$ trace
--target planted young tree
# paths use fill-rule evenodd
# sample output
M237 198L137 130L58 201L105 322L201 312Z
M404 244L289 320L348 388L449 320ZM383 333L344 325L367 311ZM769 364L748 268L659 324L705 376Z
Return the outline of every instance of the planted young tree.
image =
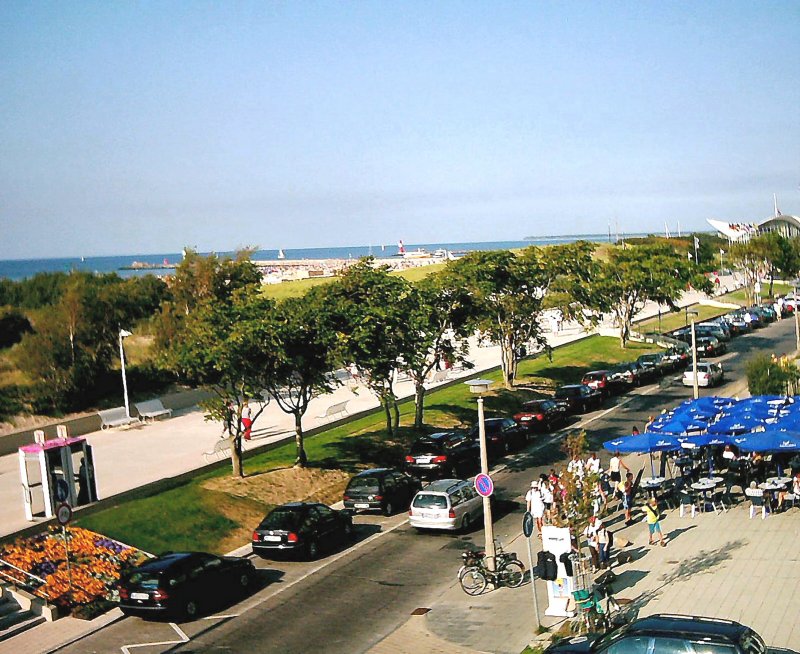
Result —
M624 348L630 337L633 318L644 306L647 301L653 301L676 309L675 304L688 285L707 293L711 292L712 286L708 278L697 272L697 268L668 245L646 245L635 247L615 248L611 250L607 261L601 264L592 285L595 308L612 311L619 327L620 346Z
M406 323L407 337L404 341L406 349L401 354L403 366L415 384L415 415L414 426L416 430L422 430L424 417L425 379L442 365L466 364L469 331L460 292L444 285L442 275L432 274L417 283L414 287Z
M461 289L463 302L467 309L471 326L484 336L499 344L501 349L501 365L506 388L513 388L522 345L545 345L538 322L541 312L548 307L559 307L568 315L580 315L583 290L592 268L591 258L592 246L583 242L548 248L528 247L519 256L509 251L473 252L449 264L443 273L447 285L454 289ZM544 300L552 289L555 295Z
M752 297L756 294L752 291L755 284L763 275L768 275L770 280L768 295L772 297L774 280L776 272L780 272L785 279L793 279L800 270L800 241L795 238L789 239L775 232L769 232L754 237L746 242L733 244L730 251L732 261L744 271L748 294Z
M366 386L379 400L385 412L387 432L393 436L399 423L399 410L394 389L396 372L404 352L409 351L406 342L408 337L407 320L413 309L414 297L410 282L400 277L390 275L387 266L375 267L373 258L364 258L352 266L338 279L325 287L325 320L329 329L337 334L337 358L344 363L352 363L357 366Z
M205 419L222 423L224 434L229 438L233 476L244 476L242 456L242 440L246 427L242 420L254 403L257 409L250 416L252 428L266 406L263 395L264 390L274 384L272 377L276 368L275 358L280 350L274 318L275 303L260 294L258 288L242 288L227 299L209 298L194 307L183 323L181 331L162 353L164 364L184 381L200 385L213 396L200 404L206 413Z
M334 366L334 354L336 343L336 334L331 330L323 314L325 310L324 289L316 286L302 297L286 299L278 304L274 321L276 339L279 344L271 361L273 368L265 381L265 387L283 411L294 416L296 449L295 465L301 467L306 465L307 457L304 446L303 417L313 396L329 392L332 386L328 373Z

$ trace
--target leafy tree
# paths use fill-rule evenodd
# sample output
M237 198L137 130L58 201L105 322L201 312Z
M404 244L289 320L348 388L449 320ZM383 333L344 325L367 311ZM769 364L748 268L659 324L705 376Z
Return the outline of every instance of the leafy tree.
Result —
M610 251L608 260L601 265L593 284L594 306L601 310L612 310L619 326L620 346L624 348L630 337L632 320L648 300L676 309L676 301L689 284L704 292L711 292L711 282L703 275L698 273L695 265L666 245L645 245L636 247L616 248Z
M33 331L30 323L26 316L16 308L10 307L2 307L0 310L0 348L7 348L19 342L25 334Z
M530 343L542 346L546 344L541 334L538 319L542 311L549 307L559 307L567 316L582 317L582 302L589 299L588 279L591 275L594 265L591 260L593 246L585 242L542 248L532 246L526 249L518 256L509 251L474 252L448 264L443 274L451 288L462 288L462 298L468 309L470 325L501 346L501 364L506 388L512 389L522 346Z
M306 466L307 456L304 447L304 438L302 419L313 396L331 391L331 384L328 373L334 366L333 354L336 344L336 334L329 329L323 313L325 309L324 290L320 287L314 287L302 297L286 299L278 304L274 321L276 348L270 362L273 366L265 380L265 387L283 411L293 415L295 420L296 466Z
M182 325L182 329L162 352L164 364L184 381L201 385L214 396L200 404L206 412L206 419L221 422L231 444L231 462L234 476L243 476L242 443L245 427L242 419L253 402L257 410L250 416L253 425L265 408L263 390L274 385L271 375L276 368L274 358L281 347L276 338L277 330L274 321L275 303L261 295L255 287L244 287L224 299L208 298L195 306Z
M424 416L425 380L431 372L439 368L440 364L451 365L458 363L465 364L468 351L468 338L470 332L460 291L446 286L442 275L432 274L421 280L413 287L409 311L406 320L406 331L405 348L401 355L403 366L415 384L415 429L422 430Z
M756 281L764 275L768 275L770 280L769 297L773 295L773 284L776 272L780 272L786 278L790 279L795 277L800 269L800 243L797 238L789 239L776 232L768 232L754 237L746 242L734 244L731 248L731 259L744 270L749 294Z
M779 358L774 355L770 356L765 354L755 356L746 363L746 372L748 383L748 389L751 395L792 395L797 392L800 375L795 360L784 356Z
M407 322L415 301L411 284L403 278L390 275L387 266L375 266L372 257L363 259L351 266L339 279L325 287L326 294L324 315L329 329L337 334L337 349L339 361L353 363L358 367L367 387L379 400L385 411L387 432L393 436L399 423L399 410L394 390L394 382L400 359L408 349L406 341L408 337Z

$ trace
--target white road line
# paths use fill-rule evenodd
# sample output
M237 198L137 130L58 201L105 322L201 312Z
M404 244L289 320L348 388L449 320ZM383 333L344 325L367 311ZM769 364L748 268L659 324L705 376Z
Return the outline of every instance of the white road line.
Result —
M136 648L169 645L175 645L189 642L189 637L174 623L168 623L175 631L181 640L166 641L131 644L120 647L123 654L130 654L130 650Z

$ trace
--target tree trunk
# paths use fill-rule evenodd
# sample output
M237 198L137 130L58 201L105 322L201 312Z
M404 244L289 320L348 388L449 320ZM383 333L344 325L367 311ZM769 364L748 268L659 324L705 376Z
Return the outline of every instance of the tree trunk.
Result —
M516 361L513 349L513 344L503 339L501 342L501 361L505 388L509 390L513 390L515 374L516 374Z
M396 396L392 396L392 404L394 421L393 434L396 434L398 429L399 429L400 415L399 405Z
M394 434L392 426L392 421L391 408L387 397L381 397L381 402L383 406L386 420L386 427L387 433L391 436L395 435Z
M299 411L294 413L295 421L296 462L295 460L295 467L305 467L307 463L307 456L304 447L304 436L302 426L302 415Z
M241 437L236 435L230 434L229 439L231 445L230 449L231 453L232 471L233 476L244 477L243 470L243 464L241 446Z
M423 428L424 410L424 401L426 390L423 383L417 382L415 389L415 400L416 404L415 409L414 429L419 431Z
M773 296L774 273L774 269L772 266L770 269L770 277L769 292L768 294L771 299Z

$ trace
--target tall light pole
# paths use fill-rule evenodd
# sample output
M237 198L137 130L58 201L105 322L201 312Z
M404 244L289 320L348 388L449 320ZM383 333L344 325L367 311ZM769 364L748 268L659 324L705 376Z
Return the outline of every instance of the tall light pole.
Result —
M124 404L127 418L131 418L130 413L126 378L125 359L123 344L123 339L132 335L132 333L124 329L120 329L119 334L119 344L121 365L124 399Z
M695 328L695 317L699 315L699 312L694 310L690 311L687 310L687 315L692 314L691 325L692 347L693 384L693 398L698 400L699 396L698 372L697 365L696 331Z
M478 425L481 471L484 475L488 475L488 457L486 443L484 408L482 394L488 391L492 381L483 379L477 379L465 382L469 387L471 392L478 394L477 402L478 412ZM493 526L490 497L483 496L483 505L486 561L489 570L495 570L495 551L493 531Z

